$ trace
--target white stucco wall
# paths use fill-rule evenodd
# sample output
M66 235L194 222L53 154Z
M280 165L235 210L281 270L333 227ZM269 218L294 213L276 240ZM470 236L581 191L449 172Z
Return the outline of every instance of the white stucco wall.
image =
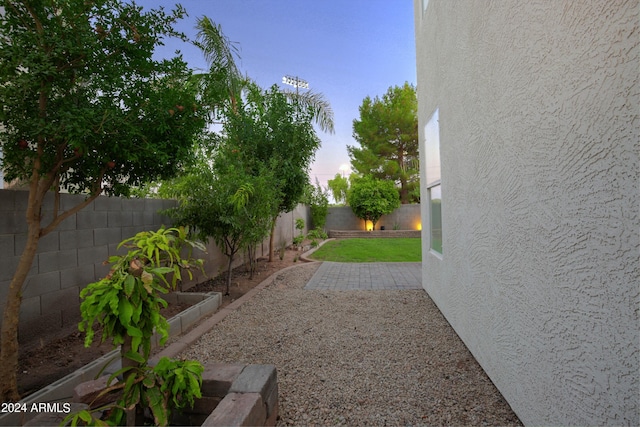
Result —
M422 0L415 0L420 142L424 143L423 127L434 110L439 107L442 184L443 259L429 253L428 230L423 226L423 285L525 425L640 425L639 406L640 308L640 226L638 172L640 144L640 33L638 0L551 1L547 0L430 0L423 15ZM428 211L423 208L423 224L429 224Z

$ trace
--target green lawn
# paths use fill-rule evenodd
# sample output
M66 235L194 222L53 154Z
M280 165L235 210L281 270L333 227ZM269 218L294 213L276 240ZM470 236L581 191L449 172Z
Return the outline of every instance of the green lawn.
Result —
M315 260L322 261L349 262L421 262L421 238L352 238L350 239L340 239L327 242L309 257Z

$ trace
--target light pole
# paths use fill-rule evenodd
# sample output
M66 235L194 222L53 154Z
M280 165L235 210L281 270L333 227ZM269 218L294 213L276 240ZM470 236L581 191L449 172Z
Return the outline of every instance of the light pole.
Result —
M297 77L287 76L283 76L282 81L282 83L288 85L292 86L296 88L296 95L298 95L299 89L299 88L308 89L309 89L309 83L306 81L296 76Z

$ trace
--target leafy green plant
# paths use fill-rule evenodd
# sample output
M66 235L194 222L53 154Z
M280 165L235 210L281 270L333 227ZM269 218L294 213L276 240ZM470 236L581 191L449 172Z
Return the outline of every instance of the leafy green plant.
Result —
M286 241L281 241L279 247L278 251L279 253L279 259L282 260L283 260L286 252Z
M304 219L298 218L295 221L295 226L297 230L298 230L300 234L294 237L292 242L295 249L296 248L304 241L304 234L302 233L304 229L305 225Z
M293 243L294 247L298 247L304 240L304 235L299 235L293 238Z
M315 228L317 229L310 230L307 235L308 236L306 237L312 241L310 243L312 247L317 247L319 243L318 240L326 240L328 237L327 233L322 229L320 228Z
M397 190L393 181L384 181L376 179L370 176L363 177L354 179L347 195L348 203L355 215L366 222L371 220L372 224L372 229L375 229L376 222L384 215L391 213L400 206L400 201Z
M191 278L191 267L202 267L202 260L192 260L191 248L205 249L202 244L188 240L186 228L162 228L156 232L142 232L120 243L119 247L128 249L127 254L109 257L112 268L105 278L88 285L80 294L83 301L80 307L82 319L78 329L86 333L85 346L91 345L95 336L94 326L99 325L102 329L101 341L111 340L114 346L121 345L122 368L109 378L108 386L98 397L116 391L122 391L117 403L98 409L105 410L105 420L95 419L92 411L82 411L69 415L65 421L74 424L81 422L112 425L135 425L142 415L144 407L149 409L156 425L167 425L172 408L180 408L193 403L193 399L200 396L202 365L196 361L177 361L164 358L153 368L148 365L153 334L159 334L161 345L165 343L169 333L169 325L160 312L161 307L166 307L167 302L159 296L173 290L185 270ZM185 258L181 255L184 247L190 248Z
M327 190L322 187L316 177L316 182L315 186L311 185L308 185L303 201L309 205L311 214L311 220L314 228L324 228L328 212L329 203L328 196L329 194Z

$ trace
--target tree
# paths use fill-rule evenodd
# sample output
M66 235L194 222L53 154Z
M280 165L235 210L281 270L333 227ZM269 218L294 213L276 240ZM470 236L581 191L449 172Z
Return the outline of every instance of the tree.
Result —
M400 201L405 204L415 200L415 192L411 191L419 185L418 139L417 100L415 88L406 82L403 86L390 87L386 93L381 99L377 97L373 99L366 97L359 109L361 119L353 121L353 136L360 145L360 148L348 146L352 169L363 175L371 175L379 179L385 179L395 182L399 187Z
M272 184L277 203L271 215L271 231L269 261L273 260L274 233L276 220L279 213L292 211L301 200L308 183L308 169L320 144L312 124L315 116L312 108L303 109L299 104L289 101L288 97L280 91L276 85L265 91L253 85L248 92L237 113L228 115L227 119L237 129L244 129L242 133L237 134L233 143L243 155L253 157L254 168L267 166L272 169L274 174Z
M261 166L253 170L240 151L234 145L226 143L218 148L212 165L207 157L203 156L199 162L182 177L178 179L177 191L173 194L180 202L179 206L168 212L177 225L187 225L195 230L198 237L205 241L212 238L228 259L226 287L226 295L228 295L232 277L233 264L236 254L241 250L262 241L270 232L272 214L277 205L272 183L273 175L272 169Z
M304 202L308 204L310 208L313 227L317 229L324 229L328 212L329 203L328 200L328 194L327 190L322 188L317 178L315 186L309 184L305 192Z
M0 371L1 400L17 400L18 323L22 288L35 256L39 240L100 195L127 195L130 188L148 181L172 177L191 156L194 136L203 129L204 121L196 102L194 87L188 84L190 73L181 58L160 61L152 60L153 51L163 36L178 35L171 27L185 12L179 7L169 15L162 10L145 12L138 6L113 0L76 1L54 0L39 2L0 0L4 13L0 21L0 144L3 154L2 167L7 180L18 179L28 183L29 193L26 217L28 228L26 244L8 289L1 330ZM62 212L59 201L60 190L87 195L81 203ZM41 214L45 196L50 190L54 195L53 215L44 222Z
M332 194L334 199L337 204L342 204L346 203L347 197L347 193L349 188L349 184L348 179L344 177L338 173L332 180L328 180L328 186Z
M308 92L302 93L286 90L280 91L275 84L266 92L248 78L241 75L233 60L237 50L227 37L223 37L221 28L204 18L198 21L199 31L197 45L201 47L210 66L208 74L198 77L202 90L202 100L209 106L213 117L221 118L229 138L229 144L246 156L252 153L254 169L263 168L267 164L274 172L272 183L278 206L273 212L269 254L269 261L273 261L275 224L278 214L293 210L303 195L304 189L308 182L307 170L320 143L311 123L317 124L322 131L334 132L333 112L328 101L319 93Z
M393 182L380 180L374 178L370 176L365 177L353 180L352 184L347 196L348 202L356 216L361 219L372 222L372 229L374 229L377 222L381 216L391 213L400 206L400 202L397 190Z

